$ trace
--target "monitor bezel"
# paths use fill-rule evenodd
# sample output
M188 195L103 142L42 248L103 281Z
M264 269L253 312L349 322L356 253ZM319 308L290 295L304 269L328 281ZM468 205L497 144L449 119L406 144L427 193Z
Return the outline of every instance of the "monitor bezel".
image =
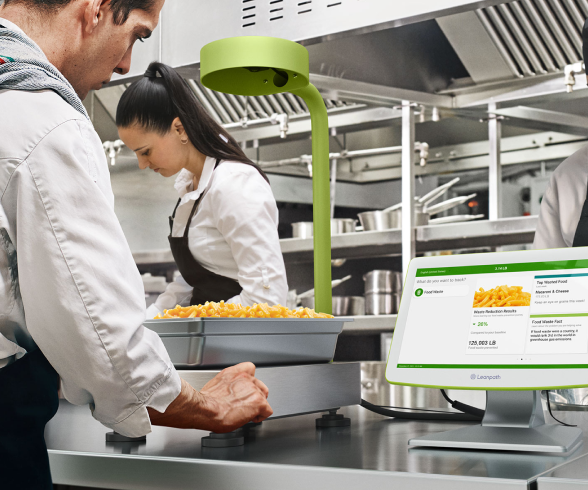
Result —
M429 388L471 390L538 390L579 388L588 387L588 369L571 368L561 369L493 369L491 374L501 376L500 380L471 380L472 370L467 369L397 368L398 361L416 276L417 269L426 268L500 264L568 260L588 260L588 246L562 249L532 250L437 256L415 258L410 262L405 282L394 332L388 356L385 377L390 384Z

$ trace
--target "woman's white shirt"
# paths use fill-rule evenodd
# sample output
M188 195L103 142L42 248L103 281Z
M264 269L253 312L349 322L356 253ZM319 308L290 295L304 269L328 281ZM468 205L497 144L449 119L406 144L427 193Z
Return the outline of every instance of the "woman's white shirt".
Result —
M256 303L285 304L288 290L285 267L278 236L278 211L274 196L269 185L254 167L239 162L223 161L214 169L217 160L207 157L197 189L193 190L193 174L187 170L182 170L176 180L175 186L182 198L177 209L172 232L172 236L182 236L195 201L204 193L198 209L192 220L188 234L190 250L197 261L205 268L215 273L238 281L243 290L239 295L225 298L225 302L249 305ZM180 276L171 283L148 310L148 317L152 317L166 309L172 308L179 304L183 306L189 305L193 288Z
M588 145L569 157L558 166L550 180L548 187L542 199L539 220L534 240L534 249L546 249L572 247L574 238L587 192L588 178Z

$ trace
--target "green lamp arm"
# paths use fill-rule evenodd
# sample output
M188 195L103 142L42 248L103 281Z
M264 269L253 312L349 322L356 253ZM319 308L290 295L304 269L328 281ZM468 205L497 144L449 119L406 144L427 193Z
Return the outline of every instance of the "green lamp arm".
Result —
M304 100L308 107L311 117L312 139L313 187L313 207L314 267L315 311L332 314L331 259L330 195L329 180L330 176L328 116L324 100L315 86L310 84L305 87L291 92Z

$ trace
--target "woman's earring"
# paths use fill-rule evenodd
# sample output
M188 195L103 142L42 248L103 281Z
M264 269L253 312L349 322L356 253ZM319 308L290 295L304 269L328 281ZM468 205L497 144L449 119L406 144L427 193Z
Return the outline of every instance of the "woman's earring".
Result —
M188 139L181 139L181 143L183 144L187 144L188 143Z

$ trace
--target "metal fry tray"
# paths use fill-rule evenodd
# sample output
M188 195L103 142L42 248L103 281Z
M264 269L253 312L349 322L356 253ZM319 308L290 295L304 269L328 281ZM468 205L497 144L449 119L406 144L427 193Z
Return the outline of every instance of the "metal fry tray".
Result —
M193 318L181 319L146 320L144 325L159 334L176 368L223 367L246 361L252 362L258 366L328 362L333 359L338 336L345 322L354 321L350 318L316 319L307 319L287 318L283 319L227 318Z

